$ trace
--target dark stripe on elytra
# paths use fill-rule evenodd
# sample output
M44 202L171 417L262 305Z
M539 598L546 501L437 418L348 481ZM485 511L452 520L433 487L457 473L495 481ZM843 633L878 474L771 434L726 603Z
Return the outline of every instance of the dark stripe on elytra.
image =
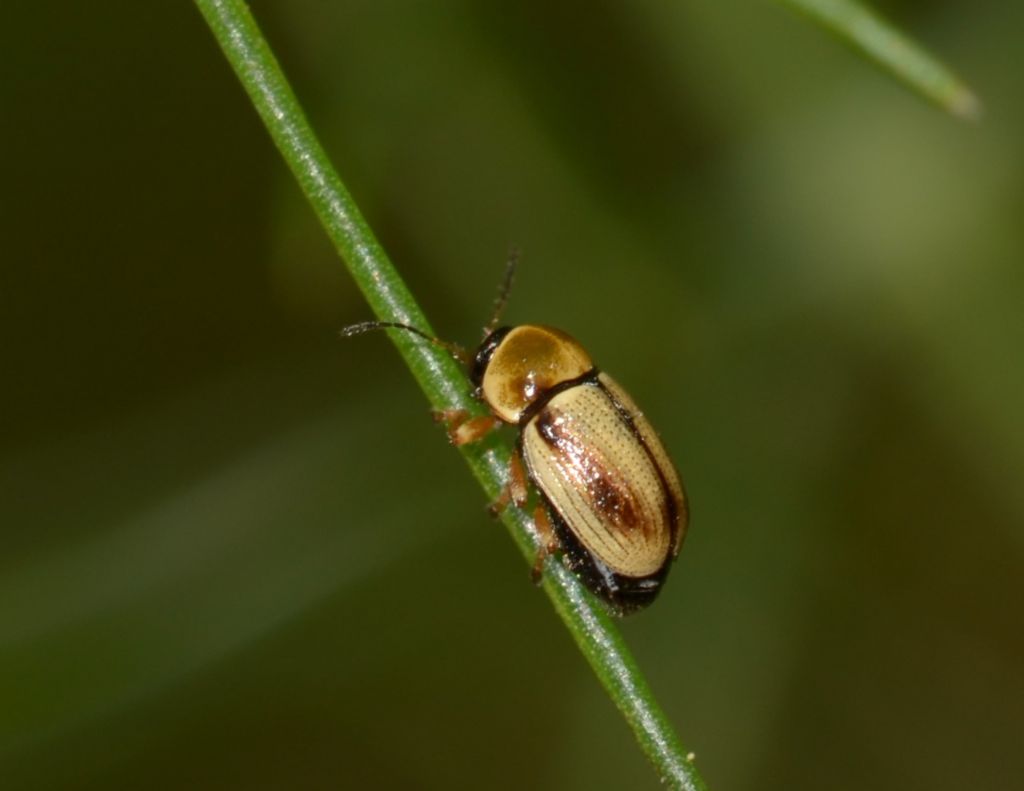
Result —
M576 572L590 572L586 574L591 583L607 583L607 576L613 574L601 558L600 549L590 549L583 542L582 538L572 529L564 516L558 510L549 496L540 490L540 497L546 508L561 549L566 553L570 561L570 568ZM598 576L593 576L596 571Z
M599 475L593 480L587 482L586 490L589 495L593 509L623 531L643 528L641 516L635 508L633 498L624 496L620 489L612 485L606 475ZM536 426L538 434L551 449L560 450L563 444L576 444L571 434L562 427L555 423L558 414L549 409L539 414L536 419Z
M565 520L555 508L552 501L540 486L530 470L530 466L527 460L524 444L525 431L521 430L518 433L515 444L515 451L524 467L529 471L529 479L534 488L548 506L548 510L554 514L557 514L559 520L565 524ZM625 549L625 545L615 536L609 532L608 536L621 549ZM566 530L570 529L566 526Z
M664 497L667 524L671 525L672 532L669 552L670 556L680 527L678 506L674 494L661 466L636 424L630 412L599 379L597 384L607 396L623 419L633 435L643 448L656 472L662 485Z
M623 531L614 531L605 529L600 531L593 531L592 539L607 551L614 551L615 546L620 551L627 551L627 545L622 539L621 535ZM566 487L566 483L556 478L555 482L563 494ZM545 494L543 489L538 486L538 490L542 493L549 502L553 502L552 498ZM568 514L563 515L559 511L560 517L568 523L570 518ZM577 518L582 518L577 508L571 509L577 514ZM580 540L582 543L582 536Z

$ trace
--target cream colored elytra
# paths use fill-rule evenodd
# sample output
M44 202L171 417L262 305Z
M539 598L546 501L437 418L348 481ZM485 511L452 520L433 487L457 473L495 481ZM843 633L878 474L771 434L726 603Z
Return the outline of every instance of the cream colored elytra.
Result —
M657 573L678 550L685 525L685 501L680 481L660 441L624 391L603 372L590 383L573 386L553 396L522 429L522 451L530 477L587 550L618 574L639 578Z

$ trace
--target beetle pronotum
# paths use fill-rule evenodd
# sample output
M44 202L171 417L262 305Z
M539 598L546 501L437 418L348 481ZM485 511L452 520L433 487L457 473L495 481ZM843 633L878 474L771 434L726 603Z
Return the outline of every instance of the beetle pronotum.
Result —
M414 327L395 322L364 322L341 330L344 337L376 329L399 329L417 334L444 348L469 366L475 396L487 405L492 415L474 417L460 409L443 410L436 415L447 424L450 440L457 445L476 441L503 423L518 426L519 434L506 483L491 512L498 513L511 502L520 509L528 503L528 481L540 495L533 519L543 541L533 573L538 580L545 555L560 550L566 564L615 614L624 615L648 605L655 598L684 539L688 523L688 501L679 477L657 434L626 392L606 374L598 370L583 347L563 331L541 325L497 326L510 288L516 260L512 257L484 339L471 360L459 346L438 339Z

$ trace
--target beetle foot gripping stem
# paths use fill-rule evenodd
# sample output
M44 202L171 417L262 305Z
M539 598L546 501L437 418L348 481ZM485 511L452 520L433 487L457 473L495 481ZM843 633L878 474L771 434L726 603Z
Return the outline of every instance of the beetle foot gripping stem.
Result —
M535 562L531 572L531 579L535 585L539 585L542 579L544 562L547 557L555 553L560 547L546 508L542 504L538 504L534 511L534 525L541 539L541 544L537 551Z
M432 411L433 419L437 422L442 422L446 424L450 442L456 447L478 441L500 425L501 421L492 415L471 417L469 411L462 409L444 409Z
M523 508L526 504L528 496L527 480L526 475L518 455L513 455L510 460L507 480L496 500L489 504L488 511L492 517L499 517L511 501L517 508Z

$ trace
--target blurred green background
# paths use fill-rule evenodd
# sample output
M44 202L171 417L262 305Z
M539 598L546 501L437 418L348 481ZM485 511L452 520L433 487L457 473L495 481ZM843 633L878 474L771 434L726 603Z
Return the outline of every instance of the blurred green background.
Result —
M552 323L571 331L634 395L662 433L687 481L695 515L685 550L657 606L622 624L642 666L712 789L1014 789L1024 774L1024 228L1023 6L1015 3L885 2L879 7L965 74L987 105L982 124L957 123L931 108L810 24L773 3L345 2L253 2L253 8L336 166L441 334L471 344L478 338L511 244L524 250L508 320ZM0 421L0 784L5 789L648 788L657 781L503 530L485 516L483 498L384 337L339 341L337 328L370 317L192 3L117 3L7 3L1 80L4 257L0 272L0 327L4 340Z

